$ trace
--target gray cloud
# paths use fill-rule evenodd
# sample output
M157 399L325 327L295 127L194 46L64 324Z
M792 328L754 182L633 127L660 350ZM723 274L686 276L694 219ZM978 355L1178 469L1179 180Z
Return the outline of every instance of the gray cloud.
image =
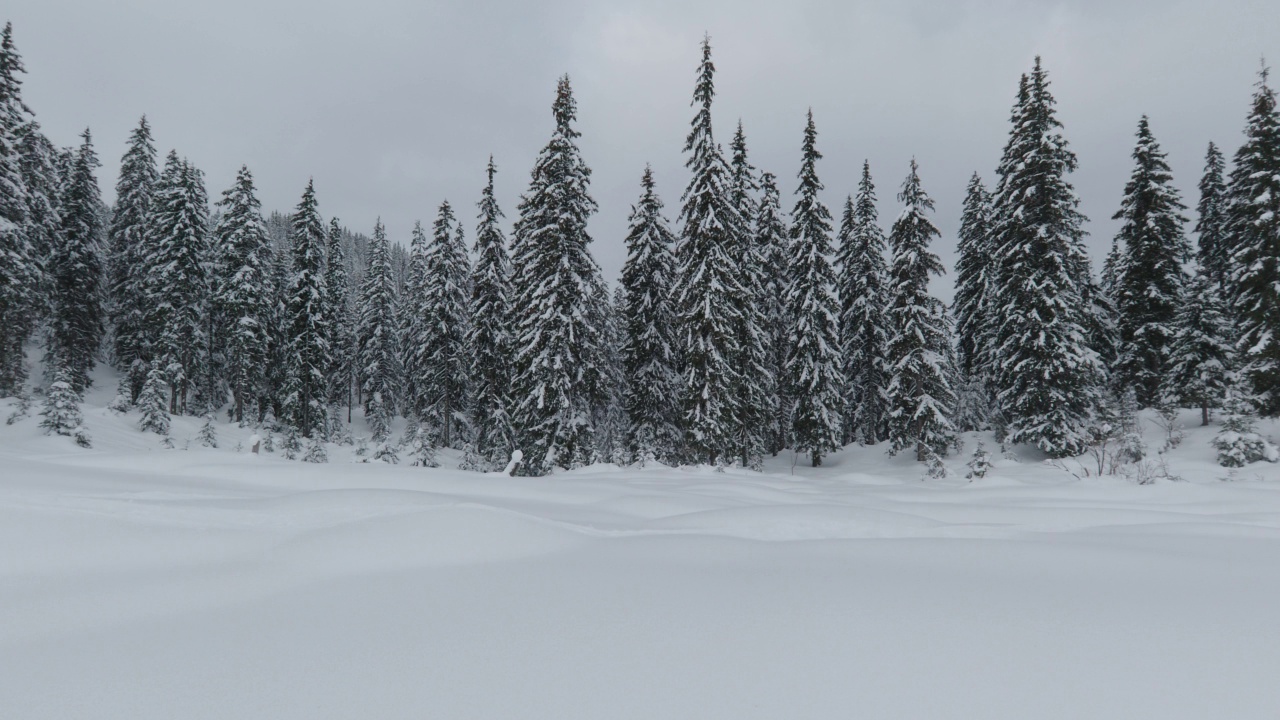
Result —
M945 235L938 248L950 264L964 185L975 169L989 180L1004 141L1018 76L1039 53L1049 69L1068 137L1082 162L1076 177L1096 257L1109 245L1138 116L1148 114L1191 206L1206 144L1211 138L1230 152L1236 148L1261 55L1280 57L1280 3L1254 2L855 2L671 1L596 4L583 1L457 3L228 0L223 2L17 0L6 8L27 66L25 96L56 143L71 144L81 127L92 127L105 163L101 176L108 199L127 134L144 111L151 119L162 154L173 146L205 170L215 198L243 162L254 170L266 208L292 209L308 177L314 176L323 212L367 233L380 215L395 238L406 243L414 219L428 220L445 197L469 215L483 182L484 160L493 152L500 166L499 196L510 220L536 154L551 131L550 104L557 75L570 73L578 97L583 149L602 211L591 224L597 258L611 279L621 267L626 219L644 163L652 163L672 219L686 178L682 154L699 39L711 32L717 67L716 131L726 143L738 117L744 121L754 164L779 175L788 194L793 188L805 111L814 108L824 160L819 167L833 212L854 187L863 157L871 161L886 227L898 211L894 194L914 155Z

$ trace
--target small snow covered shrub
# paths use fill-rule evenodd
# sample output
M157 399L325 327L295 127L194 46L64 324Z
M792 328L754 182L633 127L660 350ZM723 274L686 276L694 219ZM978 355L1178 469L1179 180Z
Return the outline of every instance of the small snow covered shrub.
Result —
M475 472L487 472L490 468L490 464L483 459L476 451L474 445L470 443L464 443L463 450L463 455L458 467L461 470Z
M13 425L21 419L29 416L32 403L32 399L24 383L18 387L15 393L16 407L6 420L6 424Z
M59 369L53 382L48 389L41 414L44 418L40 424L47 432L75 438L78 445L89 447L89 436L82 426L83 420L80 408L80 396L73 388L70 381L70 375L65 369Z
M217 432L212 413L205 414L204 422L198 434L198 439L203 446L211 448L218 448L218 443Z
M302 459L304 462L315 463L327 463L328 459L326 449L323 440L318 432L313 435L307 446L306 451Z
M170 426L170 416L168 411L167 386L160 371L153 368L148 374L138 401L137 406L140 412L139 427L143 432L152 432L162 435L168 435Z
M380 443L377 449L372 456L372 460L383 462L389 464L399 464L399 457L393 444L385 441Z
M302 448L300 438L296 428L290 425L286 427L284 437L282 444L283 456L287 459L291 460L296 459Z
M362 436L356 440L356 445L354 453L357 457L365 458L369 452L369 442L368 438Z
M273 434L269 429L265 431L265 435L262 439L261 446L261 451L269 453L274 453L275 449L275 443Z
M979 441L970 460L967 464L969 471L966 475L967 479L984 478L992 465L991 453L987 451L983 443Z
M943 461L941 455L935 452L930 452L929 456L926 461L926 474L928 478L937 479L947 478L950 474Z
M419 428L416 432L410 447L410 451L412 458L412 465L420 467L439 467L436 451L434 433L426 428Z
M1280 462L1280 451L1272 444L1256 432L1256 419L1250 402L1233 387L1227 394L1224 402L1222 428L1212 442L1217 452L1218 463L1223 467L1238 468L1254 462L1265 460L1269 462Z

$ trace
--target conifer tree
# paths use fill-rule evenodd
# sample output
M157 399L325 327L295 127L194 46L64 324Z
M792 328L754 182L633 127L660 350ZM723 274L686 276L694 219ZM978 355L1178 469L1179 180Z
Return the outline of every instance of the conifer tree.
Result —
M735 450L743 466L759 468L769 444L768 422L774 415L773 409L779 380L773 369L765 331L767 324L765 292L764 246L756 236L750 220L758 214L756 169L749 162L743 124L739 121L730 145L731 154L729 199L740 219L739 232L733 237L736 247L730 252L739 261L739 282L741 295L733 301L739 311L735 331L740 352L733 362L739 371L737 396L738 404L734 422Z
M224 192L219 204L223 212L215 229L218 278L212 303L220 328L219 335L224 347L226 379L233 397L233 419L238 423L244 423L247 409L256 421L255 403L265 392L265 368L269 361L270 331L274 294L272 286L269 240L250 171L242 166L233 185Z
M157 366L153 365L149 371L141 393L136 404L140 413L139 426L143 432L153 432L163 436L169 433L171 419L168 410L168 389L164 379L164 372Z
M1191 254L1183 230L1182 204L1163 153L1151 132L1147 118L1143 116L1139 122L1134 153L1135 167L1127 185L1120 209L1113 218L1123 220L1118 239L1123 257L1117 282L1119 331L1122 349L1116 369L1117 380L1122 387L1134 389L1140 408L1158 402L1160 386L1168 367L1168 347L1174 333L1174 321L1182 296L1185 279L1181 264Z
M656 192L652 171L647 165L641 180L642 193L631 213L626 241L628 254L622 270L621 287L625 300L621 321L624 331L622 358L626 391L624 403L630 424L626 447L636 462L643 464L653 459L674 462L680 441L678 421L679 401L673 342L673 310L671 304L671 286L674 279L674 237L662 213L663 204Z
M802 149L802 159L796 205L792 213L790 267L792 276L787 299L787 312L794 322L789 338L786 368L786 391L794 405L791 431L796 451L809 453L813 467L820 466L823 457L840 448L843 404L839 393L843 385L838 322L841 309L835 293L836 277L829 260L832 253L830 212L817 196L824 188L816 173L816 162L823 157L816 147L816 128L811 109L808 114Z
M30 233L29 210L33 200L24 177L20 147L22 130L27 121L27 109L21 98L21 74L26 71L13 42L11 22L6 24L0 38L0 396L18 395L26 378L24 345L35 327L44 272Z
M752 220L755 239L759 255L758 281L760 296L758 308L764 322L759 333L765 349L765 358L772 381L766 400L767 415L761 424L765 432L767 451L775 455L787 446L790 428L790 405L785 399L783 390L788 342L791 325L786 306L788 288L789 238L790 232L783 215L776 178L772 173L764 172L761 176L761 196L756 215Z
M958 342L959 369L966 379L983 370L979 360L986 352L978 344L992 335L992 320L993 246L991 222L991 197L978 174L974 173L967 187L959 231L958 258L956 264L956 289L953 306Z
M71 177L74 163L67 165L64 152L74 151L58 149L41 131L39 125L28 108L25 123L18 128L19 162L27 199L26 237L34 254L28 269L33 295L30 313L32 319L46 315L50 310L53 277L49 265L61 241L62 225L61 209L62 196Z
M87 129L82 133L82 143L76 153L72 171L65 188L61 205L62 231L51 263L54 280L54 310L50 325L49 353L76 393L82 393L89 384L89 373L95 365L95 357L104 336L103 287L103 274L100 254L103 237L101 198L94 173L99 164L92 145L90 133Z
M350 409L353 372L353 358L355 346L350 283L342 229L336 217L331 219L327 237L325 264L324 286L326 295L324 304L331 336L330 351L330 366L326 369L327 401L334 408L345 403Z
M417 310L422 326L421 344L414 348L417 355L415 364L421 374L416 378L422 397L424 418L438 428L443 445L451 448L465 426L463 415L467 393L468 372L472 361L466 350L468 319L470 266L460 224L456 222L449 202L441 203L426 252L424 266L422 304Z
M1280 333L1275 332L1280 325L1280 114L1277 110L1275 91L1268 84L1268 70L1263 68L1246 126L1246 141L1237 152L1229 183L1228 233L1232 255L1231 300L1236 322L1239 371L1256 398L1260 412L1265 415L1280 414Z
M486 171L487 183L477 206L479 210L474 252L476 260L472 271L471 320L467 345L472 357L471 414L475 432L474 451L489 464L506 461L515 445L510 413L511 393L511 358L512 338L509 324L511 268L500 223L503 214L494 195L494 180L497 170L491 155Z
M130 136L127 150L121 160L120 174L116 187L116 198L109 229L111 318L113 323L113 356L117 368L128 374L131 397L135 401L145 381L146 340L144 289L146 260L148 253L145 238L147 217L159 175L156 152L147 120L144 115Z
M401 359L404 383L404 414L413 421L426 417L427 409L426 397L429 371L426 362L426 350L429 340L428 318L430 313L426 285L427 268L430 242L420 221L416 221L412 231L408 262L403 291L400 296L400 334L402 345Z
M1226 184L1224 180L1225 164L1222 152L1211 141L1207 149L1204 173L1199 183L1200 198L1197 207L1198 218L1195 227L1198 240L1198 263L1212 281L1222 288L1227 287L1231 265L1230 249L1226 226L1228 201Z
M732 362L742 353L736 330L741 322L741 311L735 301L745 295L738 270L738 259L732 255L744 223L730 199L730 172L712 132L711 105L714 95L714 68L709 37L702 43L702 57L692 103L697 109L685 144L686 164L692 176L684 194L681 212L682 232L676 252L677 270L674 291L682 383L682 419L688 451L693 459L713 464L733 452L735 420L739 415L739 370Z
M384 442L390 431L390 423L395 413L395 395L398 384L397 340L394 313L396 305L396 290L392 272L389 243L380 219L376 224L369 246L368 264L359 300L358 357L359 366L358 381L361 385L366 419L376 442Z
M593 395L589 380L598 373L599 339L592 326L592 298L599 281L599 270L589 251L590 238L585 225L598 206L588 193L591 172L582 159L576 141L580 134L573 126L577 110L567 75L559 81L553 110L556 126L551 139L538 156L527 193L522 196L512 253L514 302L512 309L516 334L513 361L513 422L525 460L522 471L532 474L545 474L555 465L567 466L584 462L595 447L591 422Z
M80 406L82 399L81 395L74 387L73 373L64 367L59 366L53 380L46 393L44 406L41 414L44 418L39 425L47 432L75 438L77 444L83 447L90 447L89 437L83 426L83 418Z
M886 393L888 400L888 436L891 454L914 448L917 460L924 461L944 455L953 442L954 434L950 418L954 400L948 356L950 345L950 330L943 303L927 293L930 276L944 273L941 261L927 247L940 233L928 216L935 204L921 187L915 159L898 197L905 209L894 224L889 237L893 258L889 276L889 317L892 336L888 344L887 365L890 377Z
M994 337L985 345L991 354L983 363L996 370L992 383L1009 442L1034 444L1052 457L1080 453L1086 446L1093 413L1099 403L1104 371L1089 341L1087 291L1089 262L1082 245L1084 217L1078 211L1078 198L1065 176L1077 167L1076 157L1069 149L1056 115L1047 77L1037 58L1031 77L1023 79L1012 119L1013 127L998 170L1000 178L993 200L996 268Z
M856 199L845 207L836 261L840 307L840 347L844 358L843 371L847 386L845 411L848 440L874 445L887 437L887 391L890 370L886 365L888 344L891 334L886 304L889 287L885 257L885 236L879 225L874 186L868 164L865 160Z
M326 427L327 372L331 365L329 316L324 305L327 295L324 283L327 236L318 210L313 182L309 181L292 220L293 272L287 297L286 319L290 343L289 358L290 364L283 404L288 420L306 439Z
M1208 425L1211 409L1220 406L1229 379L1232 351L1229 339L1230 328L1221 299L1221 290L1208 271L1202 267L1185 289L1174 325L1175 331L1169 347L1169 369L1163 378L1162 399L1201 408L1202 425Z

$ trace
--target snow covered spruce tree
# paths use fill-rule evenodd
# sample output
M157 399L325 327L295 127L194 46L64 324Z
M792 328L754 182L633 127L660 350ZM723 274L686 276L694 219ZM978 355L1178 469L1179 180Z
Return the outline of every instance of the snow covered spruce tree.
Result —
M0 39L0 397L19 394L27 376L24 346L35 327L40 308L44 273L43 263L33 238L29 207L37 201L25 180L20 145L29 125L28 110L22 100L20 74L26 71L13 42L11 23L6 23Z
M461 224L456 222L450 205L446 200L440 206L426 250L423 269L421 305L414 310L421 315L415 319L421 324L421 336L414 338L415 367L420 374L414 379L421 394L423 418L438 429L441 443L448 448L465 440L466 423L465 415L468 381L472 358L468 357L466 341L468 325L470 267Z
M1118 386L1134 389L1140 407L1150 406L1159 400L1160 385L1168 369L1168 347L1174 333L1173 323L1180 303L1185 282L1182 264L1191 254L1183 229L1185 220L1180 211L1184 209L1163 152L1151 133L1147 117L1143 116L1139 121L1136 146L1133 155L1135 165L1119 210L1113 219L1123 220L1117 239L1123 256L1117 279L1117 298L1121 351L1115 371Z
M758 284L760 295L758 310L762 317L761 340L765 348L765 360L773 380L767 399L767 415L763 423L767 451L775 455L787 446L790 429L790 404L783 396L788 341L791 324L786 305L786 299L789 286L788 273L790 231L784 218L776 178L772 173L765 172L761 174L760 188L761 194L756 215L752 219L755 241L758 248L759 277Z
M623 362L626 392L624 405L630 422L627 447L634 462L643 465L655 459L670 463L677 460L680 441L678 424L679 396L673 346L673 309L671 305L671 286L674 279L674 236L662 214L663 203L656 192L651 169L647 165L641 181L642 191L639 201L632 208L626 242L628 254L622 270L621 286L625 299L621 322L624 329Z
M396 289L391 266L390 249L384 226L378 219L369 246L368 264L358 304L359 322L357 338L358 348L358 381L361 385L366 420L376 443L385 442L390 432L390 424L396 409L396 392L399 386L396 327L394 314L396 306Z
M270 342L269 329L274 293L270 285L269 266L270 258L269 239L261 215L252 175L247 167L241 167L233 185L224 191L218 205L223 211L215 228L217 277L212 303L223 348L225 378L233 398L232 417L238 423L245 422L247 412L251 421L260 420L256 402L265 392L265 370Z
M146 326L157 338L147 361L160 364L170 388L170 413L185 413L193 380L200 378L206 335L205 315L208 287L205 263L208 256L208 207L201 173L170 151L148 216L146 242L151 254L145 261L147 275L144 282L147 307Z
M985 371L979 359L987 353L979 344L992 336L992 288L994 271L993 242L991 230L992 199L978 174L974 172L967 187L958 235L959 240L956 267L956 289L952 307L958 339L959 371L967 378Z
M816 163L822 156L816 147L816 127L810 109L804 134L797 203L792 213L790 264L791 281L787 297L787 312L793 323L789 339L786 366L786 393L794 404L791 429L795 450L809 453L813 467L819 466L824 455L839 449L842 429L842 379L838 321L841 310L835 293L836 277L829 260L832 253L830 212L818 196L824 188L816 173Z
M1210 142L1207 149L1204 172L1198 186L1200 195L1197 210L1198 219L1194 228L1198 239L1198 263L1211 281L1221 288L1227 287L1231 265L1229 241L1227 234L1227 188L1224 180L1225 164L1223 154L1214 143Z
M326 291L324 285L325 260L327 237L318 209L313 183L310 179L292 219L293 271L286 300L286 324L290 345L288 355L288 376L282 405L289 423L308 439L317 432L323 433L326 427L327 372L331 366L329 314L325 309Z
M739 232L733 237L736 246L730 254L738 259L741 296L734 301L739 311L735 328L739 353L733 364L738 369L737 412L734 422L734 449L744 467L759 468L769 444L768 422L775 414L779 379L772 366L767 334L766 302L765 246L760 243L750 221L758 212L755 195L759 188L755 169L749 162L743 124L739 121L730 145L731 152L729 198L740 220Z
M591 172L581 157L576 141L580 134L573 126L577 109L567 75L559 80L553 110L555 129L548 144L541 150L532 171L529 188L521 199L513 244L513 324L515 332L513 363L513 424L525 459L522 472L544 475L557 465L564 467L590 462L594 441L591 423L593 396L588 380L599 375L599 336L592 328L592 296L599 282L599 270L589 251L590 238L585 225L598 206L588 193Z
M682 199L682 232L676 250L677 271L673 295L676 305L677 349L682 376L682 417L687 453L692 460L715 464L720 460L731 459L734 447L734 423L738 415L738 369L732 361L741 353L737 332L741 310L734 301L744 296L739 273L739 259L732 254L744 223L730 199L729 170L712 132L711 105L714 95L714 69L709 38L704 38L700 65L692 103L697 109L685 144L686 164L692 175Z
M336 217L331 219L326 240L324 288L326 294L324 304L330 335L330 363L326 371L326 399L333 410L346 403L349 418L353 377L353 358L355 350L354 327L349 276L342 228ZM337 422L336 415L330 421Z
M1034 444L1050 456L1058 457L1081 453L1088 442L1089 429L1105 374L1090 343L1087 293L1089 265L1082 243L1084 217L1077 211L1078 199L1065 176L1077 167L1076 157L1069 149L1056 114L1047 76L1037 58L1032 74L1024 77L1012 118L1013 127L998 169L999 180L993 201L996 268L995 277L993 338L985 343L991 354L983 363L994 370L992 383L1008 442Z
M836 259L838 291L840 303L840 349L843 355L843 372L847 388L845 410L846 440L873 445L887 438L887 387L889 379L886 357L891 331L885 303L889 288L885 255L886 240L878 220L875 191L868 163L864 161L856 198L851 203L847 202L842 222Z
M81 395L75 388L72 372L62 366L58 366L47 392L42 413L43 419L39 425L47 432L75 438L76 443L83 447L90 447L89 436L83 426L83 418L80 405L82 400Z
M1280 414L1280 333L1275 332L1280 326L1280 114L1277 110L1275 91L1268 84L1268 71L1265 67L1261 72L1246 128L1246 140L1237 152L1229 183L1228 234L1232 254L1231 285L1234 292L1231 300L1236 322L1239 371L1256 397L1259 411L1266 416Z
M116 187L116 199L108 232L110 255L109 263L110 313L113 326L113 358L116 368L127 374L131 402L136 400L146 379L146 349L150 341L145 323L146 309L144 286L146 261L148 253L145 236L147 219L159 175L156 150L153 143L149 124L144 115L129 137L127 149L122 158L119 178Z
M164 373L159 367L153 364L148 372L146 381L136 403L139 413L139 428L144 432L152 432L164 436L168 436L171 419L168 409L169 399L167 386Z
M474 432L473 450L487 463L497 466L505 462L515 446L510 414L511 392L511 369L510 284L511 268L500 223L503 214L495 198L494 183L497 168L491 155L486 170L487 182L478 205L479 213L474 250L475 260L471 280L471 318L467 343L471 359L471 396L470 409Z
M72 170L64 189L61 205L62 231L51 262L53 281L53 315L50 321L48 350L55 366L65 373L65 378L78 395L90 384L89 376L104 335L103 274L101 259L103 235L103 207L94 171L100 164L92 146L90 132L86 129L82 134L82 143L76 152Z
M1162 379L1162 400L1201 408L1202 425L1208 425L1211 408L1220 407L1229 378L1231 363L1230 327L1221 298L1221 289L1205 269L1201 268L1184 290L1173 326L1173 334L1168 349L1168 369Z
M943 274L943 267L937 256L928 249L929 243L941 234L928 216L935 204L921 187L915 159L897 198L905 207L891 229L889 239L893 257L889 273L889 318L892 335L888 344L887 367L890 377L886 393L888 401L888 437L891 454L914 448L917 461L928 461L944 455L955 439L950 417L954 400L948 356L951 340L945 305L927 292L930 276Z
M404 397L402 405L404 414L415 421L421 419L426 412L426 388L428 372L425 362L428 331L427 323L430 311L427 305L426 288L426 268L428 261L429 241L420 221L415 221L411 234L408 263L403 288L399 299L400 307L398 312Z

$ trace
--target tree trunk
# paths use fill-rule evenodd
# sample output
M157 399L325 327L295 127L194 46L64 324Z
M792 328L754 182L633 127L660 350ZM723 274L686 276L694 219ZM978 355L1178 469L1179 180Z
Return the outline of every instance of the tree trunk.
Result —
M1209 406L1207 402L1202 404L1202 426L1207 426L1209 423L1210 414L1209 413Z

